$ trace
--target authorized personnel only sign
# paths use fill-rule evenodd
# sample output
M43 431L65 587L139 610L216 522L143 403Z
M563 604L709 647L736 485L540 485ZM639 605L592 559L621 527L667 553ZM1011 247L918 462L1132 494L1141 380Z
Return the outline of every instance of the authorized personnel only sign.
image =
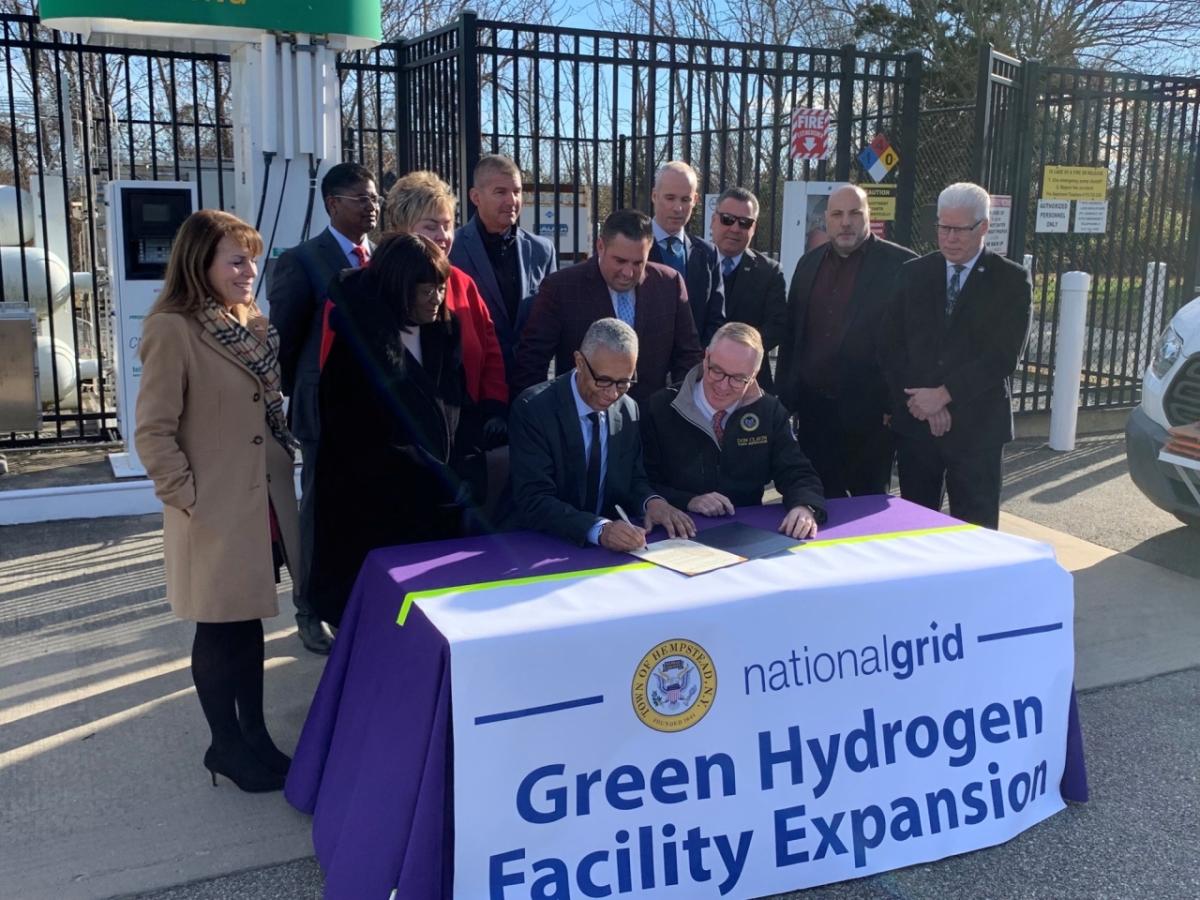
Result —
M688 579L663 569L630 566L544 581L530 578L422 600L421 609L450 643L454 724L455 897L496 900L635 896L694 900L756 897L848 879L1004 842L1060 809L1073 664L1071 579L1045 546L983 529L966 528L810 548Z

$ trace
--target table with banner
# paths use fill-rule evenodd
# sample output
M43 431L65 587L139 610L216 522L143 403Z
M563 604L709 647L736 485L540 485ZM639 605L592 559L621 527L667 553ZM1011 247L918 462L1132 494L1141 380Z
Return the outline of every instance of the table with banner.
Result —
M689 578L626 556L524 533L388 548L371 553L361 572L296 751L285 794L293 806L313 814L313 839L330 898L424 898L757 897L865 875L1002 843L1088 793L1073 691L1073 579L1044 544L971 526L894 498L870 497L833 501L819 538L786 553ZM740 510L737 520L766 528L778 526L780 506Z

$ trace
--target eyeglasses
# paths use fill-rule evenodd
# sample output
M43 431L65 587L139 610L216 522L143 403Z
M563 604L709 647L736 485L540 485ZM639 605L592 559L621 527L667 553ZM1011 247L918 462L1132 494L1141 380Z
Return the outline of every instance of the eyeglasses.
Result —
M590 375L596 387L602 390L606 390L610 388L614 388L620 393L626 392L638 382L636 377L624 379L615 379L605 376L597 376L586 356L580 353L581 359L582 357Z
M984 220L980 219L970 226L956 226L939 223L936 226L939 233L947 235L964 235L976 229Z
M338 199L344 199L356 203L361 206L370 206L376 208L380 208L383 199L378 195L330 195Z
M446 284L434 286L420 286L415 289L416 297L421 300L430 300L435 297L444 297L446 293Z
M738 389L744 389L754 377L727 373L718 367L711 364L706 364L706 372L711 381L717 384L727 380L732 387Z
M717 214L720 221L725 227L732 227L736 222L744 230L749 230L755 225L756 219L751 217L736 216L726 213L718 212Z

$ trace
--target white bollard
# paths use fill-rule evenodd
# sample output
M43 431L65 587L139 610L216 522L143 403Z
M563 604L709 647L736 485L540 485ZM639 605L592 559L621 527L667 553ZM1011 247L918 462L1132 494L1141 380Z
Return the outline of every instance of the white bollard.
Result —
M1086 328L1087 303L1091 285L1091 274L1073 271L1061 276L1058 295L1058 321L1051 407L1049 445L1052 450L1069 451L1075 448L1076 432Z

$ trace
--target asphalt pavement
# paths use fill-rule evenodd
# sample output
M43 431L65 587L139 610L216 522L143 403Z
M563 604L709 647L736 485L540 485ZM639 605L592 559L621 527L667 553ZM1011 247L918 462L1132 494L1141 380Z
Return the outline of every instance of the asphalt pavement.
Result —
M158 516L0 527L0 899L136 897L177 900L321 897L324 882L312 855L308 820L275 795L245 796L226 783L213 790L199 760L207 735L187 670L191 628L173 619L164 601ZM1151 506L1129 482L1119 434L1082 439L1073 453L1056 454L1037 441L1015 442L1007 452L1002 529L1049 541L1077 581L1077 683L1092 795L1089 804L1074 805L1000 847L788 896L810 898L1200 898L1200 741L1200 535ZM288 584L283 584L280 617L267 622L267 704L279 745L293 747L324 661L304 651L290 626Z

